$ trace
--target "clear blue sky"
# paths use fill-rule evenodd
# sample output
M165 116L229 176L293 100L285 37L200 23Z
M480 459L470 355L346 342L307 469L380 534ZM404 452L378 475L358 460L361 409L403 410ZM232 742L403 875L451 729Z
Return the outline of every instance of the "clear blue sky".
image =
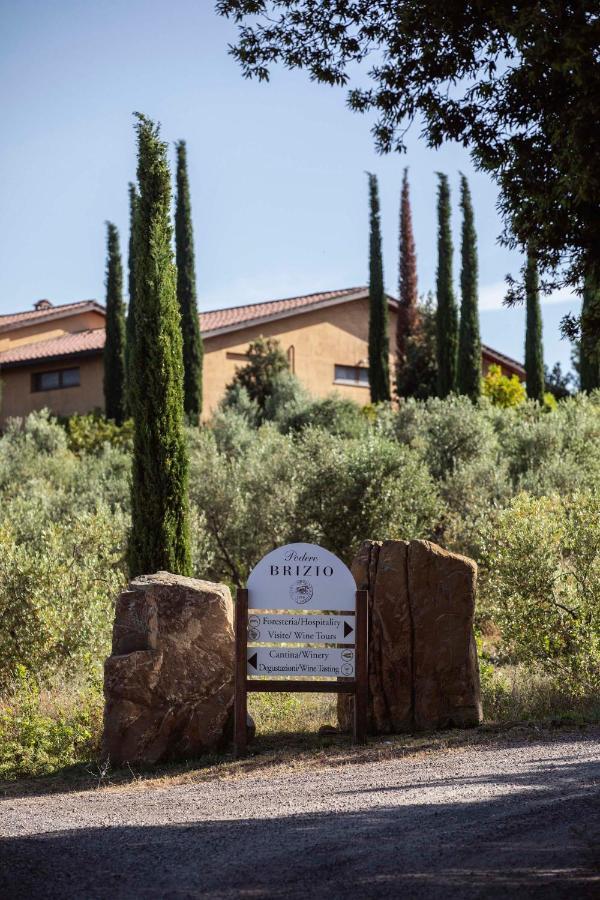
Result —
M468 175L474 199L479 245L481 318L483 341L514 357L523 358L523 311L501 309L505 273L517 274L521 259L496 243L501 227L495 208L497 191L490 179L474 171L466 151L450 145L437 152L428 151L415 128L409 136L409 154L381 157L374 153L369 119L346 110L344 91L310 83L305 73L277 71L268 85L245 81L226 47L235 37L234 25L214 15L212 0L86 0L56 0L52 3L0 0L0 94L3 116L3 139L0 146L0 313L24 309L43 296L58 302L104 296L105 219L115 221L127 246L127 182L135 177L135 154L131 111L139 110L161 121L165 140L187 139L193 205L199 298L204 309L362 284L367 280L368 213L365 169L376 172L380 180L386 286L395 295L397 288L398 201L403 165L409 165L421 292L434 287L436 259L435 171L448 172L453 190L455 245L455 281L458 290L459 260L458 170ZM565 312L579 309L579 300L554 297L544 302L546 361L569 363L570 346L560 339L558 325Z

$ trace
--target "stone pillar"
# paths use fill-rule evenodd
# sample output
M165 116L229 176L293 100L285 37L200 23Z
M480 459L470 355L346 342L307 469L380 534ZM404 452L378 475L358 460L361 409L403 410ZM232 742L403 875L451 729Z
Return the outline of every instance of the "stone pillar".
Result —
M482 719L478 664L473 631L477 567L473 561L447 551L428 541L364 541L352 565L358 588L369 590L369 726L372 733L396 733L478 725ZM338 702L340 726L347 729L351 724L352 698L340 694Z
M106 660L104 678L105 707L103 741L103 755L115 764L134 763L152 764L164 761L189 759L219 748L224 741L233 701L234 677L233 603L227 586L160 572L135 579L117 598L111 656Z

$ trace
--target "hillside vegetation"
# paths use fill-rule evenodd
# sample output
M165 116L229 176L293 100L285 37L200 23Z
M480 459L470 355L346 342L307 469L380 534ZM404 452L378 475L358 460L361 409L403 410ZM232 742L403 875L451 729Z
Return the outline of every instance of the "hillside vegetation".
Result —
M261 411L244 391L233 391L208 428L188 429L193 571L196 576L243 585L253 563L274 546L298 539L322 544L349 563L363 538L428 538L477 560L481 569L477 619L486 715L490 719L585 720L597 716L600 674L600 392L562 400L551 410L529 402L504 410L484 398L476 404L465 398L403 402L397 410L388 405L362 408L335 398L317 401L300 394L283 380ZM130 425L117 428L91 415L59 424L43 412L12 422L0 440L0 778L43 772L95 757L100 733L102 663L109 650L114 598L126 581L126 544L129 525Z

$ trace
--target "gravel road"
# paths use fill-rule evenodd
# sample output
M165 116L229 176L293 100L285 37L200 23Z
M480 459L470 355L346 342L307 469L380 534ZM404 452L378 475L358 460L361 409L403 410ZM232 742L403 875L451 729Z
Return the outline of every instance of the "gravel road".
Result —
M506 741L376 762L346 764L286 773L280 770L203 783L107 789L0 801L0 898L14 898L240 898L475 898L520 897L575 898L600 897L600 730L536 740Z

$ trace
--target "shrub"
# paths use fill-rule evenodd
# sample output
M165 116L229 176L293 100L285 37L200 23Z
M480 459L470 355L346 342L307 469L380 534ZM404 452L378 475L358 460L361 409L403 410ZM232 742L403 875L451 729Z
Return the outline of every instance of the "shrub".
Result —
M190 504L202 517L206 531L208 551L205 570L199 574L241 586L246 580L251 567L269 550L287 541L296 500L296 485L298 474L292 440L278 433L273 426L264 425L254 433L254 439L241 454L221 452L213 435L207 431L200 434L190 452Z
M93 513L72 514L57 522L48 521L41 501L36 511L27 503L3 511L0 528L0 687L7 684L22 665L42 679L59 668L71 672L82 666L95 665L107 652L113 616L113 600L125 582L124 549L126 532L123 519L104 510Z
M557 680L567 684L575 694L600 690L600 494L577 494L565 501L557 497L536 498L523 494L513 500L507 508L499 513L485 535L482 559L483 570L482 591L487 610L500 628L505 647L514 661L540 666Z
M85 415L74 415L65 420L64 424L67 435L68 446L75 454L92 453L100 451L107 444L131 453L133 442L133 420L128 420L119 426L99 413L90 413Z
M508 464L514 491L525 490L540 496L556 492L571 493L576 490L600 488L600 396L579 396L561 401L550 416L538 404L527 402L517 409L502 411L495 420L495 428Z
M374 433L352 440L328 434L318 429L308 429L299 441L297 462L298 494L295 516L294 538L320 544L350 562L361 541L368 538L379 539L428 537L433 534L440 520L442 507L438 493L425 465L416 453Z
M482 380L482 392L483 396L488 398L494 405L504 408L508 408L520 405L526 398L526 393L525 388L516 374L510 377L503 375L499 365L490 365L487 373Z
M270 392L264 403L261 421L271 421L279 425L283 430L287 430L285 424L289 419L299 415L311 404L310 397L296 376L289 371L284 370L272 379L270 387Z
M491 423L482 408L475 405L467 397L454 395L444 400L433 398L424 402L408 400L400 405L395 424L395 432L398 440L412 447L423 455L434 478L443 479L463 465L472 463L478 459L496 460L499 450L498 441Z
M48 774L70 765L94 759L98 753L102 724L103 697L100 685L96 682L75 686L55 680L48 689L42 689L23 667L19 667L14 681L0 703L0 778L10 779Z
M235 377L228 387L228 391L237 384L246 389L250 399L256 402L260 411L264 409L267 399L271 396L275 379L284 372L289 371L289 363L277 339L260 337L250 343L247 353L248 361L246 365L236 370Z
M366 411L362 409L353 401L334 395L321 400L316 400L308 404L301 410L286 417L282 422L284 430L288 431L299 432L310 426L324 430L331 434L352 438L359 437L364 434L369 426L369 416L374 407L369 407Z

